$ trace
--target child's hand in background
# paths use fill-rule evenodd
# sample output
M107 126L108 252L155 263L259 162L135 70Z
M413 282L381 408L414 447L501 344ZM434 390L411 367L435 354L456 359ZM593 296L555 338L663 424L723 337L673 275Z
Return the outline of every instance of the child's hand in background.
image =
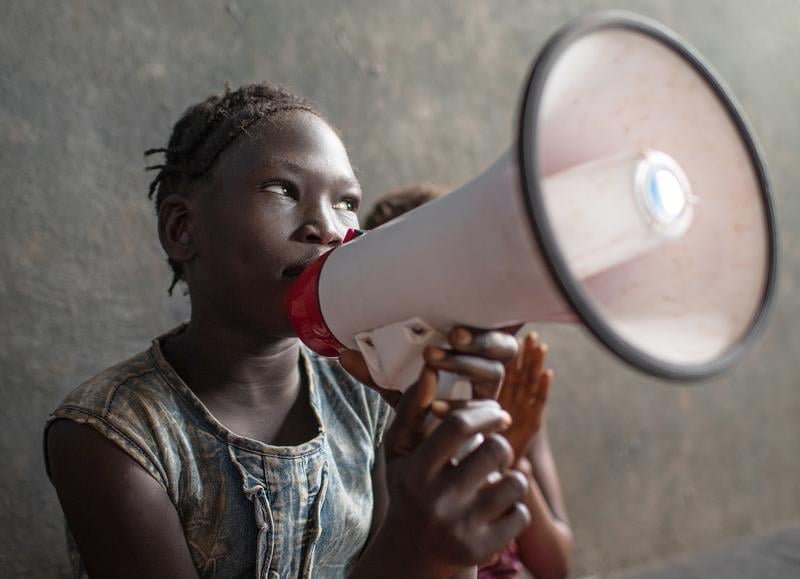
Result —
M553 374L551 369L544 370L544 362L548 348L547 344L539 342L537 334L529 332L522 341L518 353L507 365L505 375L498 398L501 407L512 416L512 424L504 433L514 452L515 464L524 456L531 441L541 427L544 408Z

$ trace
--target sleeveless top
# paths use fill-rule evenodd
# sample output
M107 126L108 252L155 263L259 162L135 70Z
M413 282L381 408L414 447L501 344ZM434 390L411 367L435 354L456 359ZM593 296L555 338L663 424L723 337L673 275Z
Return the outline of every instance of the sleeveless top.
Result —
M70 393L48 419L46 429L55 419L69 419L92 427L123 450L162 486L177 509L194 564L200 577L253 577L270 579L302 577L343 577L362 549L370 530L373 501L371 472L390 410L378 394L356 381L333 360L322 358L302 346L298 362L320 430L312 440L297 446L273 446L235 434L217 421L164 358L159 344L163 338L182 331L182 327L153 341L152 348L99 374ZM67 528L72 566L75 577L88 577L79 554Z

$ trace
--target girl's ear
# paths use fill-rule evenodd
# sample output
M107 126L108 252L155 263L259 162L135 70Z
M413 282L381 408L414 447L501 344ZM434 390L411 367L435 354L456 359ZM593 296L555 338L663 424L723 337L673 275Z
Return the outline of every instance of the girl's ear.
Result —
M158 230L160 243L170 259L175 262L182 264L192 261L196 255L196 249L192 233L192 205L189 199L181 195L173 194L165 198L159 207L158 218Z

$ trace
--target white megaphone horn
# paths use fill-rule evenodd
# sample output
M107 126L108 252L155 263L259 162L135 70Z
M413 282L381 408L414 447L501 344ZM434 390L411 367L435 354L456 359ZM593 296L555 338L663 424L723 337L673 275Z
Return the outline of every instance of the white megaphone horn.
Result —
M725 369L737 359L762 328L775 289L777 265L777 237L765 167L753 136L728 89L694 51L660 24L626 12L603 12L574 20L554 35L536 60L523 95L516 144L484 173L451 193L334 249L305 271L289 292L289 315L300 338L320 354L336 355L343 347L362 350L378 385L403 389L419 376L424 345L440 342L454 324L493 329L523 322L580 322L616 355L648 374L676 380L699 380Z

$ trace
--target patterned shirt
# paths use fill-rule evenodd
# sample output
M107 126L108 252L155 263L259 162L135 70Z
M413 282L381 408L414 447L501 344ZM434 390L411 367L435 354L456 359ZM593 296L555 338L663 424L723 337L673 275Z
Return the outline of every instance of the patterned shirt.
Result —
M269 579L303 577L344 577L363 547L370 529L373 503L371 471L390 411L378 394L354 380L333 360L322 358L302 346L298 362L319 427L316 437L298 446L274 446L237 435L219 422L193 393L164 358L160 345L163 339L184 330L183 326L155 340L148 350L99 374L70 393L48 419L47 426L57 419L69 419L92 427L127 453L163 487L178 512L195 567L201 577L254 577ZM88 577L79 554L67 530L74 576Z

